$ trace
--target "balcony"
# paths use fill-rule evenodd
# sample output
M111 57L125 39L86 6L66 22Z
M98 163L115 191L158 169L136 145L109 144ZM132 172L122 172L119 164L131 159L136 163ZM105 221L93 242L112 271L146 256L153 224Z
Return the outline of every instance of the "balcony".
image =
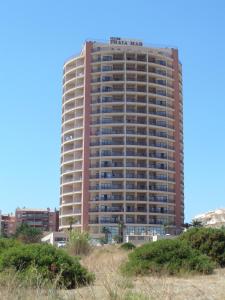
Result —
M89 177L92 179L101 179L99 178L106 179L121 178L123 178L123 174L121 173L112 173L100 174L96 173L98 174L92 175Z
M139 157L147 157L147 153L141 152L127 151L126 154L126 156Z
M91 208L90 207L89 212L101 212L99 213L104 212L112 212L110 213L117 212L122 212L124 211L123 207L105 207L104 209L99 207L95 207L97 208Z
M126 122L128 124L147 124L146 120L139 120L131 119L127 119Z
M99 196L97 196L90 201L123 201L124 199L122 195L108 195L104 196L102 194L99 198Z
M129 113L131 113L140 114L138 113L142 114L146 114L147 113L146 109L141 109L127 108L126 112Z
M92 142L91 141L90 146L94 146L105 145L105 146L110 145L123 145L123 141L112 141L108 140L110 141L104 141L104 140L100 142L99 141L95 142Z
M172 210L167 209L163 208L149 208L149 212L151 213L166 214L174 214L174 211Z
M101 102L103 103L112 102L123 102L124 101L123 98L108 97L103 97Z
M163 153L149 153L149 157L154 158L164 159L168 159L172 157L167 156L167 154Z
M120 135L124 134L124 131L122 130L104 130L104 129L100 132L101 131L97 132L96 131L96 135L114 135L115 133L115 135L119 134L117 135L121 134Z
M164 221L160 220L156 220L152 219L154 220L149 220L149 224L154 225L162 225L166 224L166 220Z
M129 189L133 190L131 189L138 190L147 190L147 186L143 186L131 184L127 184L126 187L126 189L131 190Z
M149 121L149 125L152 125L162 127L168 127L167 123L165 121L161 121L151 120Z
M135 142L137 141L127 140L126 143L128 145L144 146L147 146L147 142L143 142L139 141Z
M132 212L141 213L147 213L147 209L145 208L137 208L131 207L133 208L126 208L126 212L128 213Z
M121 162L113 162L108 164L107 162L107 164L103 162L101 162L101 167L105 167L103 168L108 167L123 167L123 163Z
M149 145L151 147L165 148L166 149L174 150L174 147L168 145L164 143L154 143L150 142Z
M119 189L123 189L123 185L119 184L112 185L108 184L109 185L105 185L97 186L99 185L94 186L90 186L89 189L92 190L110 190Z
M144 196L139 197L141 196L134 197L136 196L127 195L126 197L126 201L147 201L147 198L148 197Z
M175 190L176 189L171 189L166 186L149 186L149 190L154 191L170 192L173 192L174 194Z
M92 110L92 114L108 113L124 113L124 109L120 108L116 109L118 108L110 109L112 108L105 108L101 110L100 109L93 111Z
M126 176L126 178L132 178L143 179L147 179L147 175L141 174L143 175L139 174L131 173L127 173Z
M119 66L114 65L113 67L113 71L123 71L124 70L124 66L121 66L117 65Z
M150 196L149 199L149 201L154 202L170 203L174 203L174 201L170 199L166 196Z
M112 151L113 152L104 152L100 154L99 152L91 154L90 156L93 157L98 157L102 156L100 157L115 156L122 156L124 155L123 152L118 152L120 151L116 152Z

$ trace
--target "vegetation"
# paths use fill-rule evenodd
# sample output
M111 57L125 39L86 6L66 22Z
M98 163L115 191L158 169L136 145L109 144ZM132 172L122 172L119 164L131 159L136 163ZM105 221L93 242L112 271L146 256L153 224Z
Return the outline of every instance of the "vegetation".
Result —
M90 237L88 233L86 232L81 232L77 230L72 230L68 232L68 241L67 246L68 252L72 255L86 255L90 252L91 248L90 241Z
M124 222L120 220L118 223L118 238L119 236L118 242L121 243L123 242L124 234L125 226Z
M102 244L107 244L109 241L109 236L111 233L110 229L109 228L104 226L102 229L102 233L104 234L104 238L102 239L101 240Z
M121 249L128 250L132 250L136 248L136 247L133 243L129 242L125 242L127 243L123 243L120 247Z
M5 272L9 270L14 270L21 280L22 281L27 281L28 277L35 285L37 277L40 277L47 282L56 282L57 287L73 288L93 282L93 275L80 265L78 259L70 256L64 251L53 246L45 244L24 244L20 243L11 247L5 247L5 243L0 252L0 272Z
M225 265L225 230L223 229L208 228L202 227L198 227L194 228L189 229L178 238L183 241L187 241L191 246L192 248L196 249L210 257L217 263L222 267L224 267Z
M196 219L194 219L193 221L192 219L191 225L190 223L191 227L198 227L196 228L200 227L203 227L203 225L201 221Z
M178 275L184 273L201 273L208 274L212 273L214 267L214 263L207 256L202 254L198 251L193 249L184 241L175 239L173 240L162 240L155 242L146 244L136 249L128 255L129 260L122 268L123 273L129 275L159 274Z
M117 245L108 245L103 247L93 247L92 251L87 255L82 257L80 261L85 267L96 275L94 283L74 290L68 290L56 288L57 278L51 283L46 284L44 280L41 276L36 276L36 280L35 287L31 287L30 278L25 281L16 276L15 272L8 271L4 272L0 272L0 299L9 300L17 300L21 299L26 300L54 300L58 299L65 300L103 299L120 300L156 300L160 299L187 300L194 299L198 300L209 299L225 299L224 279L225 273L225 269L221 268L215 270L212 275L198 275L192 276L192 274L183 276L155 276L151 275L134 277L121 276L120 267L123 262L127 260L129 252L123 250Z
M15 235L16 239L19 240L24 243L37 243L41 241L42 236L42 232L40 229L34 228L25 223L22 223L17 229Z
M72 225L76 223L77 219L76 217L70 216L66 218L67 223L70 225L69 230L72 231Z
M0 256L1 254L1 253L9 248L19 246L17 245L21 245L22 244L18 241L14 239L10 238L0 238Z

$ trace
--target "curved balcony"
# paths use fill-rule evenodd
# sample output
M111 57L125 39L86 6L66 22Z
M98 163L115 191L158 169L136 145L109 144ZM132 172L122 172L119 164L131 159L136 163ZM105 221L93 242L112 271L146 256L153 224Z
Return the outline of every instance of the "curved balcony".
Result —
M94 186L90 186L89 189L90 191L97 190L123 190L124 188L122 184L108 184L110 185L106 185L98 186L99 185Z
M63 197L64 196L69 196L75 194L81 194L82 192L82 190L72 190L74 191L62 192L59 194Z

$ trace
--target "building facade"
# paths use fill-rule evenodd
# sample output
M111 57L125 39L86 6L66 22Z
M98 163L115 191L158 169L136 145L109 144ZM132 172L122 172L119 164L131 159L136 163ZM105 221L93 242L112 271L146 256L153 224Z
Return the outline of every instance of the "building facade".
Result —
M16 231L16 224L15 215L9 214L2 214L1 217L1 234L8 237L14 235Z
M109 43L101 43L92 41L86 42L80 54L69 59L64 65L62 113L61 158L60 217L60 230L68 228L72 221L72 227L84 230L89 230L93 237L100 237L104 227L113 235L117 235L119 230L118 224L123 224L124 234L159 234L165 232L165 228L172 233L180 232L183 223L184 211L183 175L183 125L182 72L177 49L146 47L141 41L116 38L111 38Z
M38 209L30 208L32 209L25 208L21 209L17 208L15 213L16 225L16 227L20 226L23 223L25 223L32 227L38 228L39 229L43 231L58 231L59 221L59 212L57 211L50 211L50 209Z

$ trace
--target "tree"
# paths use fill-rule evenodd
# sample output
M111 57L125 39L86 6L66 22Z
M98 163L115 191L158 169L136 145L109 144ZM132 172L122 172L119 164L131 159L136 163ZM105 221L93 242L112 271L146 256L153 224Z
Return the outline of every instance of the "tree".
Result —
M69 225L70 225L69 230L71 231L72 230L72 226L76 221L76 217L70 216L71 217L67 217L66 219Z
M186 229L187 229L192 226L190 223L184 223L182 227Z
M102 229L102 233L104 233L105 237L104 238L104 242L107 243L109 242L109 234L111 234L111 232L109 228L104 226Z
M32 227L25 223L22 223L16 230L15 237L19 240L25 243L37 243L41 241L42 233L42 232L40 229Z
M118 242L121 243L123 242L124 234L125 225L123 221L121 220L119 220L118 225L118 238L119 236Z
M197 228L202 227L203 227L202 221L195 219L193 219L191 223L191 226L194 227L199 227Z

